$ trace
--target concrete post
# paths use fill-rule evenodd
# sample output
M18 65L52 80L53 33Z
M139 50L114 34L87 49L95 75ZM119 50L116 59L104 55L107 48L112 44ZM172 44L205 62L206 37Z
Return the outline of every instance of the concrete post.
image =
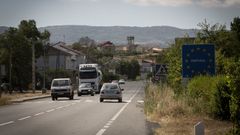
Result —
M204 126L203 122L198 122L194 127L194 135L204 135Z

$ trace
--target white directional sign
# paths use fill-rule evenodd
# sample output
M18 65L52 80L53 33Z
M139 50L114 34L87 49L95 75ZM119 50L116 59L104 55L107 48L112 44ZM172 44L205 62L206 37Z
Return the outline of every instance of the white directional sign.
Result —
M157 64L156 67L156 71L155 76L162 75L166 75L167 73L167 65L163 64Z

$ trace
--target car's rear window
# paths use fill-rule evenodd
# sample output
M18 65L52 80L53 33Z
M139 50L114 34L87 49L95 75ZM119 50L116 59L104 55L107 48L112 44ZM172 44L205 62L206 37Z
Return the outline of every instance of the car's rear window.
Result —
M118 88L118 86L116 85L112 85L108 84L110 85L104 85L102 89L109 90L119 89Z

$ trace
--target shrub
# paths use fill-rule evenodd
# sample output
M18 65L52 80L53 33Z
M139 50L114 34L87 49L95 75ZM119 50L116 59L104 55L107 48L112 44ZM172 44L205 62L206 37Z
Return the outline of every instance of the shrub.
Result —
M240 59L236 60L232 59L230 59L226 62L226 66L225 67L227 72L228 86L230 87L231 93L231 100L230 105L231 119L234 123L235 127L238 132L240 131L240 97L240 63Z
M229 120L230 116L230 108L231 92L229 87L228 87L226 78L223 76L209 77L211 76L200 76L192 79L189 83L187 87L188 104L194 107L194 112L199 113L205 113L211 116L224 120Z
M227 84L227 80L224 78L222 77L218 79L216 86L216 90L214 92L214 99L213 112L214 116L223 120L229 120L230 118L230 107L231 93L230 89Z

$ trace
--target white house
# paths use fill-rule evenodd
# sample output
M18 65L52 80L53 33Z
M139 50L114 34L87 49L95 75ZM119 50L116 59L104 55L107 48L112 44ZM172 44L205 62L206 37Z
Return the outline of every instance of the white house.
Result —
M75 70L77 69L79 64L83 64L86 63L86 55L78 51L72 49L66 46L64 42L58 42L58 43L51 45L47 47L45 55L46 61L45 60L46 65L46 69L60 69L71 70ZM42 56L38 59L37 60L36 64L37 70L39 70L40 71L44 69L44 61L43 57L45 56Z

